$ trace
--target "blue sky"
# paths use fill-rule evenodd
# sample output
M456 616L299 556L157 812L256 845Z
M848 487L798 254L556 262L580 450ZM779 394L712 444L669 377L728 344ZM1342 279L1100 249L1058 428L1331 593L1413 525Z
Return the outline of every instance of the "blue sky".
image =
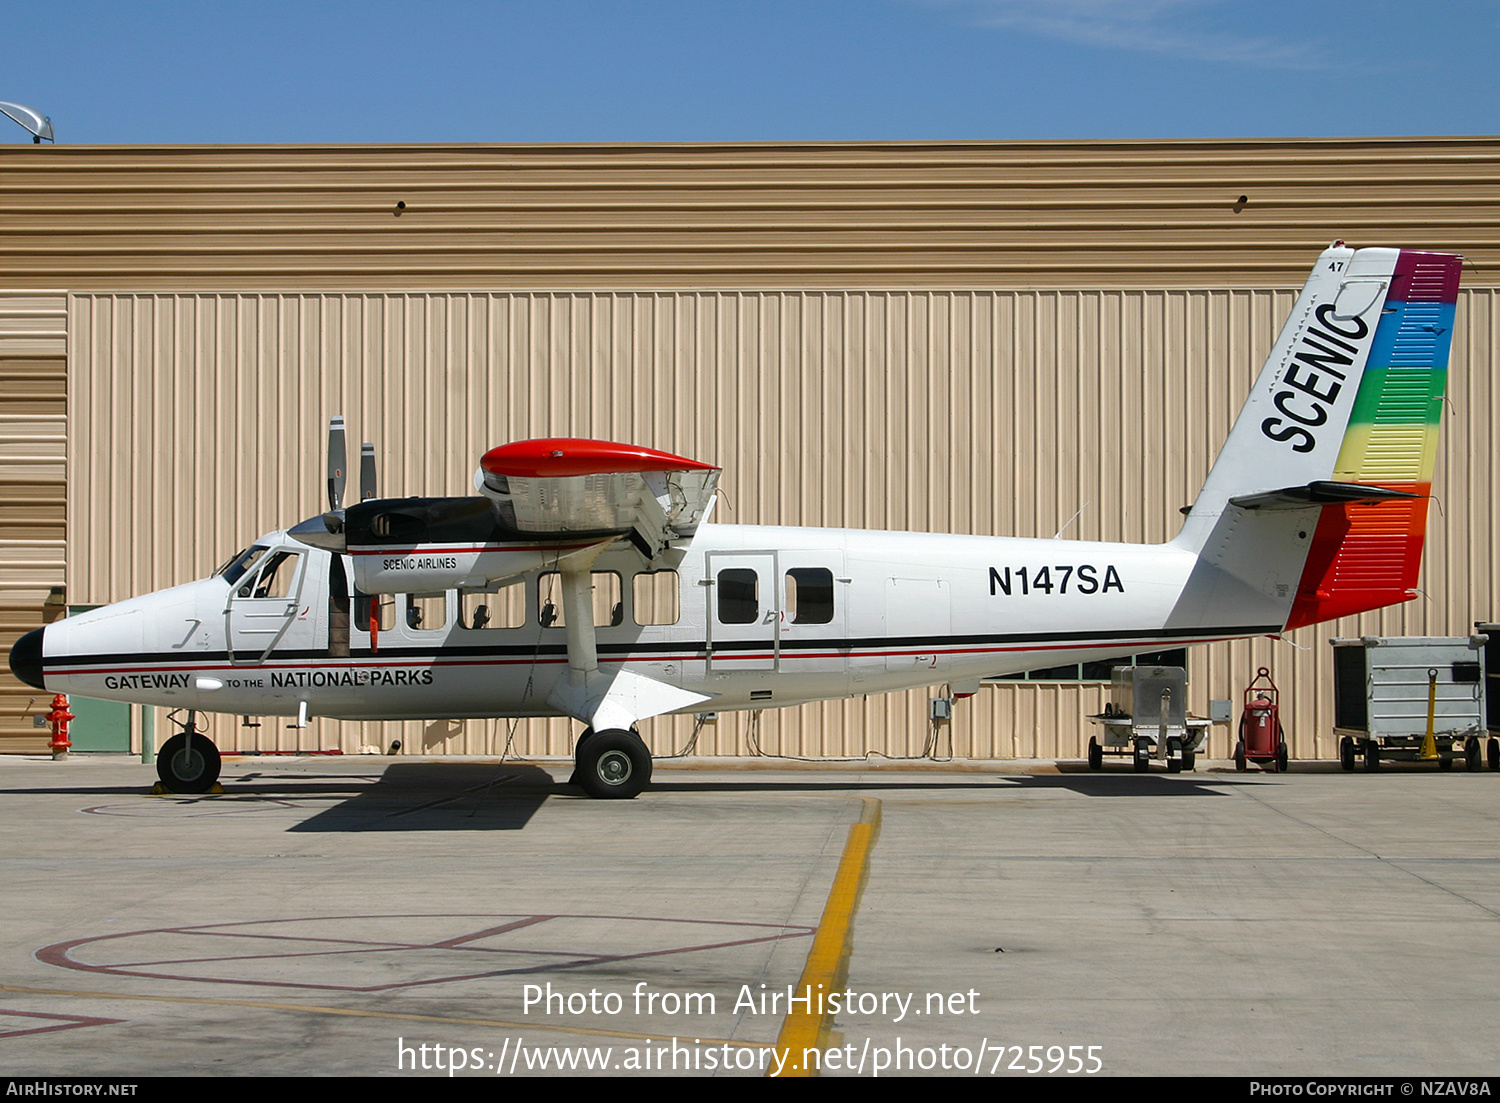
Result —
M1 39L0 99L33 105L52 117L60 143L741 141L1152 138L1500 134L1500 4L1492 0L795 0L401 0L323 0L185 3L174 0L12 0ZM0 142L30 141L21 128L0 117Z

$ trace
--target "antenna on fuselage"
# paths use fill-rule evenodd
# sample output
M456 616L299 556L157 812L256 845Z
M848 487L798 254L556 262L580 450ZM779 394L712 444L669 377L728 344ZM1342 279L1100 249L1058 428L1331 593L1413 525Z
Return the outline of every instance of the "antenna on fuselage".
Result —
M1085 501L1083 504L1055 534L1052 540L1060 540L1063 534L1078 518L1091 502Z

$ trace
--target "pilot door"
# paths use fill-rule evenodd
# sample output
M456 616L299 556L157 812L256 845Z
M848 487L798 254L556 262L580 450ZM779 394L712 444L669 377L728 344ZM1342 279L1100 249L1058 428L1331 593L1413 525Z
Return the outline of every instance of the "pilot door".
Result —
M708 553L707 559L708 576L705 587L708 603L708 670L721 672L776 669L779 661L780 621L776 584L776 558L773 552L738 552L734 553Z
M240 585L232 592L226 610L227 636L230 660L237 665L260 663L277 647L306 647L312 645L310 615L300 604L308 555L284 548L268 552L258 570L240 580Z

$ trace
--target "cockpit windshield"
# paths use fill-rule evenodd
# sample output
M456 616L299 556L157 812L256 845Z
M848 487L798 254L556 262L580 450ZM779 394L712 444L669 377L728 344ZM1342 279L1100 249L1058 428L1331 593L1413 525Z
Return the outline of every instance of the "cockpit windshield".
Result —
M238 553L213 573L215 577L221 576L233 587L239 579L254 567L264 553L268 550L268 546L256 544Z

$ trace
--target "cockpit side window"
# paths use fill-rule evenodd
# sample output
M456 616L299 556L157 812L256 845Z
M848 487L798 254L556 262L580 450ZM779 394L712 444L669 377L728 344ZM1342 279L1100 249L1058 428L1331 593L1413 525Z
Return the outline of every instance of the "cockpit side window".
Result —
M251 570L268 549L266 545L254 545L237 554L215 572L215 576L222 576L232 588L247 572Z
M301 555L290 551L278 551L267 560L255 582L246 582L239 590L240 598L283 598L288 596L295 580Z

